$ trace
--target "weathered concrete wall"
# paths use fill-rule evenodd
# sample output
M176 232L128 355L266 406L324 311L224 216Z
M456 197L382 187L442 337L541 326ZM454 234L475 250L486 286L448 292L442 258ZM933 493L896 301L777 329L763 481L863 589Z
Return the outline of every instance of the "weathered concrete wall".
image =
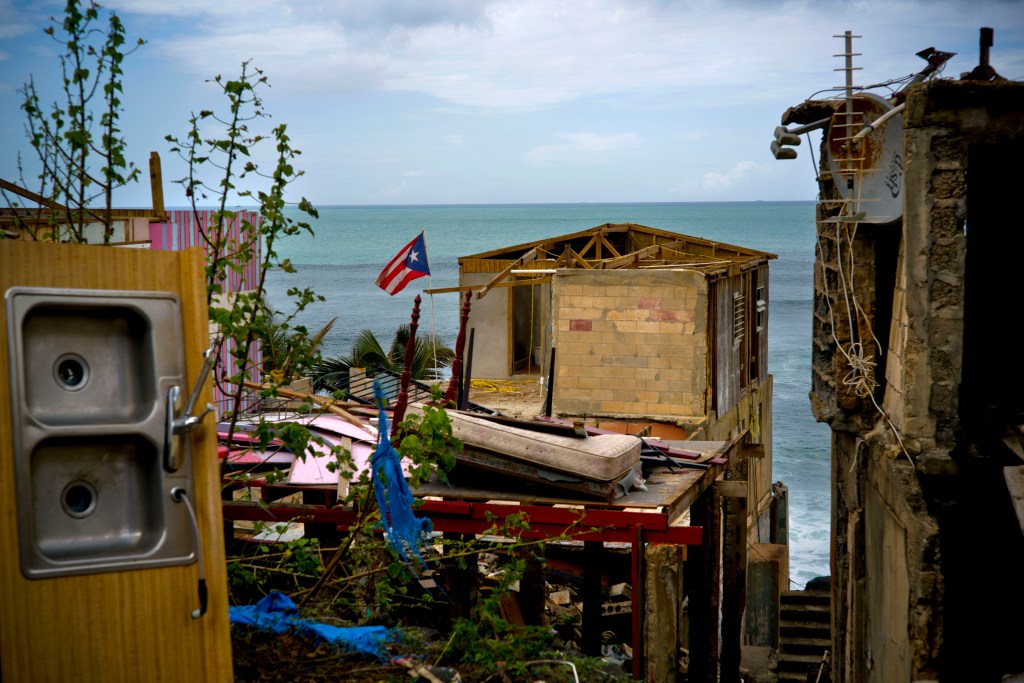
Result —
M822 246L816 266L814 387L812 398L815 415L833 427L833 681L995 680L1024 666L1024 657L1000 643L1019 642L1021 627L987 629L997 622L1013 624L1024 594L1001 568L1018 562L1024 552L1016 518L1008 511L1000 461L985 449L1004 436L964 432L964 414L973 407L961 403L966 377L965 329L972 303L982 311L1002 309L989 303L1007 295L1004 287L985 289L988 277L976 277L969 287L968 233L991 239L1003 216L966 228L969 179L975 180L972 202L993 200L978 190L1005 176L997 169L968 168L968 161L997 157L971 151L1000 144L1020 146L1024 130L1024 88L1020 84L937 81L912 88L904 112L904 213L897 243L886 241L881 230L846 232L834 223L819 224L819 236L837 233ZM853 256L858 273L863 260L872 259L876 269L870 283L858 275L851 290L859 303L868 302L862 324L886 343L877 359L885 365L881 390L857 400L843 390L844 355L830 336L835 333L841 346L850 340L850 325L835 315L843 249ZM977 273L1017 268L1019 249L1000 249L974 238Z
M693 421L706 415L708 395L707 286L703 273L683 271L673 272L569 269L560 271L552 278L556 364L553 404L555 413L575 416L596 415Z
M508 324L509 312L509 288L499 288L490 291L482 298L476 298L475 292L472 299L467 329L474 329L473 337L474 351L471 370L473 378L504 379L510 376L508 364L509 344ZM469 273L460 275L460 286L468 286L478 289L494 279L494 273Z
M919 90L908 98L905 114L905 172L906 206L904 220L904 241L901 277L905 286L905 325L897 342L901 357L901 368L897 388L903 405L895 407L896 394L885 397L901 421L895 425L906 436L917 440L927 451L942 443L947 448L952 446L958 408L957 391L962 373L965 254L967 243L963 228L962 207L966 200L967 140L954 130L937 127L928 118L928 90ZM938 423L944 424L942 435L937 433Z

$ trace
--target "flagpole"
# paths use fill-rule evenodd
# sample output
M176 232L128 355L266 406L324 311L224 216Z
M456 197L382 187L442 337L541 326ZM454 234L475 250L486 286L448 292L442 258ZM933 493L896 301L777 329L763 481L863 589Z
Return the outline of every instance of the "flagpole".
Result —
M431 313L433 355L434 375L435 380L440 380L438 371L436 351L437 343L437 336L435 324L434 293L431 291L430 295ZM432 282L432 275L428 275L428 282L431 290L433 289Z

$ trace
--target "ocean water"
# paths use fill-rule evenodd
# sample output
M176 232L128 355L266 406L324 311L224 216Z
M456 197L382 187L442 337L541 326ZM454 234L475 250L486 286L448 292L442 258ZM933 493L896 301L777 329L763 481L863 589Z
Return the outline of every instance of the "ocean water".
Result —
M317 207L319 218L311 222L315 234L287 238L278 244L278 253L296 266L297 273L273 272L268 279L268 296L275 307L287 312L289 287L310 287L327 299L304 310L297 320L313 331L335 320L322 348L325 355L349 354L356 334L370 328L387 345L398 325L409 322L415 294L422 296L419 331L434 332L453 346L458 329L460 298L454 293L428 296L422 290L456 286L458 257L583 230L607 223L629 222L773 253L779 258L770 262L769 371L774 377L773 479L788 485L790 502L790 589L802 588L812 578L829 574L830 475L828 426L816 423L810 412L812 273L815 251L814 202L744 202L738 203L546 204L512 205L346 206ZM422 230L425 234L431 275L416 280L394 297L374 285L381 268Z

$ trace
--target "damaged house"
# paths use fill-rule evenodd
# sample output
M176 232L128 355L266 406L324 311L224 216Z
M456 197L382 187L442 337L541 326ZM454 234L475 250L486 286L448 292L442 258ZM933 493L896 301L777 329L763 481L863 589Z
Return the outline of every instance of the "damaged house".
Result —
M468 325L473 333L472 376L499 380L536 374L546 386L546 415L604 430L668 440L740 442L745 446L744 469L741 496L744 500L746 540L755 549L725 582L746 579L747 604L742 644L778 648L780 576L788 575L786 487L772 481L772 377L768 371L769 263L776 255L635 224L606 224L582 231L459 258L459 289L474 291ZM711 576L722 573L718 551L713 550Z

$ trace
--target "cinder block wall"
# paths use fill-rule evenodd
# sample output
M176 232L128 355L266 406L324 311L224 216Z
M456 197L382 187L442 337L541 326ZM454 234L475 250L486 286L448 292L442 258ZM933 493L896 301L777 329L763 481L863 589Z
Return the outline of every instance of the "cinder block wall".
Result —
M552 404L553 411L562 415L652 418L691 423L707 414L708 378L708 287L702 273L683 271L621 270L610 271L573 269L559 271L553 278L554 341L556 350L556 374Z

